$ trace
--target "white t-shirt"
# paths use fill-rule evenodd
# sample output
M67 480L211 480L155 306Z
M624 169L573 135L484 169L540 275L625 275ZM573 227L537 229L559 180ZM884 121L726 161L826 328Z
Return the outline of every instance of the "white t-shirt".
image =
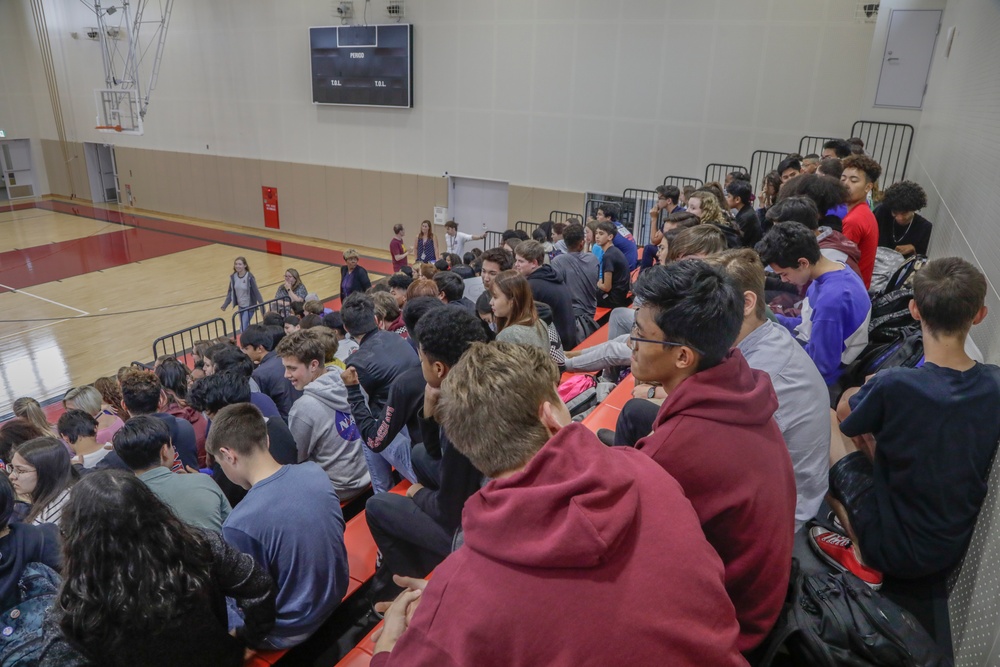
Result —
M446 245L446 252L456 254L462 257L464 253L464 244L468 241L472 240L472 235L457 231L455 236L445 233Z
M89 469L93 468L110 453L111 450L104 447L88 454L83 454L83 466L85 469Z

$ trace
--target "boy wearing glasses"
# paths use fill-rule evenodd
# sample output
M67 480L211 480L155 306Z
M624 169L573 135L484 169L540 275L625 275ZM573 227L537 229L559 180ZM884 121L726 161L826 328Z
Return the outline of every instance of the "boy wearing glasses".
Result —
M721 270L695 258L653 268L641 274L633 290L642 301L631 338L633 374L638 381L661 383L668 396L655 419L653 432L635 445L678 480L698 515L707 538L725 563L725 586L734 605L740 626L739 648L744 654L760 645L778 617L786 592L792 553L796 491L791 459L773 415L779 405L767 374L750 368L739 349L731 350L743 323L744 298L731 279Z

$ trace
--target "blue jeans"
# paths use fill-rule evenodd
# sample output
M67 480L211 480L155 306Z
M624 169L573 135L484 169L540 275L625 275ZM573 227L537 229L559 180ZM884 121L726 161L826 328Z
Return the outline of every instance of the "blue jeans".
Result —
M412 483L416 483L417 479L411 463L411 439L405 426L382 452L374 452L366 446L362 445L364 454L370 473L373 490L376 494L389 491L394 485L392 471L393 467L406 479Z
M241 323L241 327L240 331L245 331L250 324L252 314L252 310L248 309L240 314Z

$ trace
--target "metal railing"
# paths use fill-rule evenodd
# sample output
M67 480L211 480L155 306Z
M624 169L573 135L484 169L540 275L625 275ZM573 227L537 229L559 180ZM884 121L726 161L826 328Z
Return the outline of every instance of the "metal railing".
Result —
M798 153L803 156L811 154L822 155L823 144L837 138L831 137L809 136L804 136L800 139Z
M199 340L212 340L222 337L228 337L229 333L226 326L226 322L221 318L212 319L160 337L155 340L152 345L154 361L164 355L181 356L194 347L195 342Z
M516 221L514 228L516 230L523 231L528 234L529 240L532 234L535 229L539 227L542 223L537 222L525 221Z
M751 181L752 187L757 188L760 184L766 174L776 169L779 163L787 157L790 153L786 152L763 150L758 150L753 152L751 159L751 165L749 173Z
M235 333L244 329L242 325L242 318L245 314L248 315L246 324L248 325L261 323L264 315L271 309L279 313L284 317L291 313L291 299L287 296L266 301L256 305L239 309L232 314L231 323L231 330Z
M622 224L632 229L634 239L638 246L643 246L649 242L651 232L650 227L649 211L657 202L657 195L655 191L635 188L630 188L623 191L622 218Z
M696 189L701 187L704 183L704 181L700 179L691 177L675 176L671 175L664 178L663 185L673 185L682 190L685 186L690 185L694 186Z
M554 210L549 213L549 220L555 222L566 222L570 219L575 219L579 221L581 220L581 214L577 212L573 212Z
M584 222L592 218L596 218L597 209L600 209L603 204L614 204L620 207L622 206L622 202L616 199L587 199L585 205L584 218Z
M905 178L913 137L914 127L908 124L892 123L859 120L852 125L851 136L861 138L864 143L865 152L881 165L883 171L879 180L879 189L884 191L887 186Z
M484 234L484 249L487 250L499 247L502 245L502 233L495 231L486 231Z
M704 182L706 183L714 181L721 183L725 183L725 177L729 172L736 171L748 172L747 168L741 165L737 165L718 163L711 163L706 166Z

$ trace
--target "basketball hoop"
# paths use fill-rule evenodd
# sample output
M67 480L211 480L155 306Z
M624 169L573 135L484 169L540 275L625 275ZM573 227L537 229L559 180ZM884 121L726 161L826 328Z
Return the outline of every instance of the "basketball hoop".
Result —
M113 126L109 125L99 125L94 128L99 131L108 132L114 131L120 133L124 130L121 125L117 125Z

